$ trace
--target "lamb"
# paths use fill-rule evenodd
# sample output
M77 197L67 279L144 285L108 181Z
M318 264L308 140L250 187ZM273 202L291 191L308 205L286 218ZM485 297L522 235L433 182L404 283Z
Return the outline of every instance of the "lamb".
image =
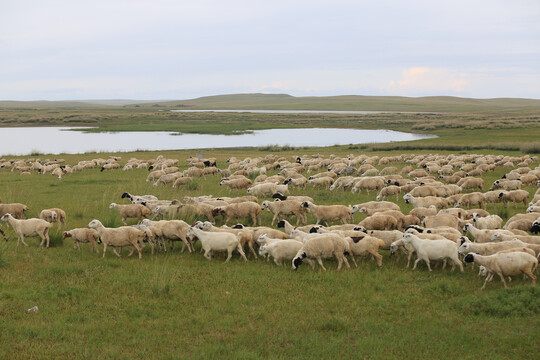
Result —
M10 203L8 204L0 204L0 217L8 213L15 217L16 218L20 219L24 219L24 212L28 210L28 208L26 205L19 203Z
M121 205L114 203L109 204L109 209L114 209L118 211L122 217L122 223L127 226L126 219L129 218L137 218L139 224L143 217L146 218L150 215L151 211L148 207L140 204L135 204Z
M358 225L363 227L369 230L393 230L398 228L398 222L394 216L388 215L382 215L377 214L370 216L361 221Z
M418 258L416 260L412 270L414 271L419 261L424 260L428 267L429 271L432 271L430 264L430 260L440 260L449 259L459 266L461 272L464 272L463 266L458 257L458 248L456 243L450 240L432 240L422 239L410 233L408 234L404 234L403 240L403 244L411 244L414 248Z
M262 245L259 249L259 255L264 256L268 255L268 260L272 256L277 266L282 266L282 260L292 260L304 244L302 242L294 240L280 240L276 241ZM307 259L305 260L311 262L311 260Z
M191 242L186 236L189 225L185 221L179 220L166 220L154 221L147 219L141 220L141 225L150 226L154 226L160 229L164 238L169 240L171 243L171 247L172 249L175 241L182 241L183 245L181 251L182 252L187 248L190 253L194 250Z
M503 202L505 205L509 202L513 202L516 208L517 208L517 203L523 202L525 207L527 207L527 205L529 194L527 191L523 190L513 190L515 191L500 192L499 197Z
M340 220L345 224L353 222L353 217L351 208L344 205L320 205L318 206L311 202L305 202L301 204L301 207L306 208L310 210L317 220L316 224L318 225L321 221L325 221L325 222L328 227L328 221L335 221Z
M48 233L49 230L52 226L52 224L44 220L35 218L22 220L16 219L9 213L5 213L0 219L5 222L9 222L14 230L18 236L17 247L21 241L25 246L29 246L25 243L24 238L26 236L31 237L35 236L39 236L42 240L39 246L43 246L46 240L46 247L49 248L49 241L50 241Z
M231 259L233 250L236 249L245 261L248 261L237 237L233 233L219 232L208 232L201 230L196 227L190 227L187 232L188 238L192 239L196 237L201 241L202 248L204 251L204 257L210 261L212 251L227 251L228 254L225 262L227 262Z
M118 247L128 246L130 245L134 247L128 256L131 256L136 249L139 255L139 259L142 259L142 253L140 248L138 245L139 237L145 236L144 232L138 229L132 228L134 227L125 226L117 228L106 228L99 220L95 219L88 224L89 228L96 230L100 238L97 243L103 243L103 258L105 257L107 246ZM114 253L119 257L121 257L119 253L113 248Z
M379 249L387 247L384 241L378 238L367 235L360 239L356 238L346 237L345 239L349 242L349 246L351 251L351 256L362 256L370 254L376 259L377 264L378 268L382 266L382 256L379 252Z
M240 203L236 203L218 207L214 208L213 213L214 217L219 214L222 215L225 220L226 225L230 219L242 219L247 217L251 217L254 226L257 226L257 220L259 225L261 224L261 220L260 216L261 212L261 208L258 204L251 202L244 202Z
M127 192L124 192L121 197L122 198L128 198L130 202L134 203L138 202L139 203L145 201L159 200L158 199L156 196L152 195L133 195Z
M473 213L472 216L473 221L476 228L481 229L499 229L502 227L503 219L497 215L491 215L484 217L480 217L477 213Z
M276 201L272 202L268 201L264 201L261 205L261 210L267 209L274 214L271 224L273 226L276 219L281 215L295 215L297 218L296 226L300 223L300 220L304 225L307 222L306 209L301 207L301 203L293 200L287 200L283 201Z
M506 289L507 285L504 276L515 276L523 273L529 278L531 285L535 286L536 278L532 271L538 266L538 260L533 256L525 252L512 252L508 253L495 254L487 256L483 256L475 253L469 253L464 259L465 264L473 262L485 266L489 271L498 274ZM491 277L487 276L483 286L481 289L485 289L485 286Z
M74 241L73 247L80 250L80 243L92 243L92 251L98 253L97 242L99 235L95 229L81 228L75 228L68 231L64 231L62 234L62 240L68 237L72 237Z
M401 193L401 189L399 186L391 185L390 186L384 187L379 193L376 198L377 201L382 200L389 196L394 195L396 196L396 201L398 201L399 195Z
M344 239L334 235L321 235L307 240L296 254L292 261L292 266L294 270L298 269L304 259L308 258L312 258L316 259L323 270L327 271L322 262L323 258L337 257L338 263L337 271L340 271L344 261L348 269L350 266L344 254L348 252L349 246L348 242ZM312 268L314 269L314 264L312 264Z

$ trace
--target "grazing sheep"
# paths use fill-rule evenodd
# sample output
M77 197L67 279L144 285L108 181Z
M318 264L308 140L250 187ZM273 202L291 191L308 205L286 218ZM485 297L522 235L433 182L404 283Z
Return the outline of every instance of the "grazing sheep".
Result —
M316 259L323 270L327 271L322 262L323 258L337 257L338 263L337 271L340 271L344 261L348 269L350 266L344 254L348 252L349 246L348 242L346 240L335 235L322 235L320 236L314 237L306 241L292 260L292 266L294 270L298 269L304 259L308 258L312 259ZM312 263L312 270L316 266Z
M459 247L458 252L461 254L472 252L477 253L483 255L491 255L504 250L511 249L517 247L526 247L527 244L517 239L507 241L495 242L489 242L483 243L471 242L466 236L462 236L459 241Z
M437 214L437 209L434 205L429 207L420 207L414 208L408 213L417 217L422 221L426 216L432 216Z
M158 198L156 196L152 195L131 195L130 193L126 192L124 192L121 197L122 198L127 198L133 203L141 202L143 201L147 201L158 200Z
M498 274L506 289L507 285L504 276L513 276L523 274L529 278L531 285L535 286L536 278L532 271L538 266L538 260L533 256L525 252L512 252L510 253L503 253L484 256L474 253L469 253L464 259L464 263L477 263L486 267L488 271ZM490 279L488 275L481 289L485 289L485 286Z
M236 249L245 261L248 261L237 236L231 233L223 232L208 232L201 230L196 227L190 227L187 232L187 236L191 239L198 238L204 251L204 257L210 261L212 252L215 251L227 251L227 257L225 261L226 263L231 259L233 250Z
M502 189L506 191L517 190L521 189L521 185L522 185L521 181L517 180L505 180L507 181L500 180L496 180L491 187L490 190Z
M398 229L398 222L394 216L388 215L383 215L375 214L368 217L361 221L358 225L363 227L369 230L393 230Z
M206 221L205 223L197 222L193 225L199 229L204 231L221 232L226 232L231 233L237 236L239 241L242 248L247 244L251 252L256 259L257 255L253 247L255 238L254 236L254 232L251 230L243 227L239 229L235 228L225 227L214 227L211 223Z
M20 219L24 219L24 211L28 211L28 207L26 205L19 203L10 203L8 204L0 204L0 217L8 213L15 217L16 218Z
M458 248L456 243L450 240L432 240L422 239L415 235L409 233L405 233L403 239L403 244L411 244L414 248L418 258L416 260L412 270L414 271L419 261L424 260L428 267L429 271L432 271L430 264L430 260L440 260L449 259L451 260L460 267L461 272L464 272L463 266L458 257Z
M252 181L250 179L243 177L245 178L237 179L232 179L230 180L225 178L220 181L220 186L223 185L227 185L229 188L229 190L240 189L246 189L250 186L252 185Z
M383 177L361 177L351 189L351 193L361 193L362 190L366 190L367 194L372 190L376 191L381 190L385 187L385 181Z
M222 215L225 220L225 224L229 224L228 223L230 219L237 219L237 220L249 217L251 217L254 226L257 226L257 220L259 225L261 224L261 220L260 216L261 212L261 208L258 204L251 202L243 202L241 203L235 203L224 206L214 208L213 213L214 216L218 215Z
M301 203L293 200L286 200L284 201L276 201L272 202L268 201L264 201L261 205L261 210L267 209L274 214L271 224L273 226L276 219L281 215L287 216L288 215L293 215L297 217L296 227L301 221L304 225L307 222L306 209L301 206Z
M325 177L319 177L315 178L311 177L307 180L307 184L311 184L316 187L324 187L328 190L333 183L334 183L334 179L333 178L328 176L323 176Z
M139 255L139 259L142 259L142 252L138 245L139 237L145 236L144 232L135 228L127 226L116 228L106 228L99 220L95 219L88 224L89 228L96 230L100 238L97 243L103 243L103 257L105 257L107 246L118 247L128 246L130 245L134 247L128 256L131 256L136 249ZM114 253L119 257L122 256L113 248Z
M259 197L263 197L270 196L276 192L276 183L267 182L266 183L258 184L248 188L246 193Z
M193 180L193 178L188 176L184 177L180 177L175 180L172 186L172 188L178 188L179 186L183 186L188 184L192 182Z
M308 196L285 196L282 194L278 192L277 192L271 196L273 197L271 198L282 200L294 200L302 203L303 202L309 201L310 202L314 202L312 198Z
M509 202L513 202L515 206L516 209L517 207L517 203L523 202L525 207L527 207L528 197L529 199L529 194L527 191L523 190L516 190L512 191L506 191L500 192L499 197L503 202L505 205Z
M143 205L139 204L135 204L121 205L114 203L109 204L109 209L114 209L118 211L122 217L122 223L127 226L126 219L129 218L136 218L139 224L143 217L146 218L151 214L151 210L147 207Z
M58 217L56 212L48 210L42 210L40 213L39 218L46 221L50 223L53 223L57 221L57 217Z
M473 224L466 224L463 228L463 233L470 233L474 238L477 243L483 243L490 242L493 235L497 233L503 233L508 235L515 236L511 231L504 229L480 229L476 228Z
M40 218L41 218L49 222L58 222L59 226L64 227L66 223L66 215L65 211L59 208L50 208L48 209L44 209L40 214ZM44 213L44 217L41 216L41 213ZM52 215L51 213L57 214L55 215L57 216ZM52 220L52 218L53 217L56 219Z
M68 237L72 237L74 242L73 245L74 249L76 248L80 251L80 243L92 243L92 251L98 253L97 242L99 236L98 232L94 229L84 228L76 228L68 231L64 231L62 235L62 240Z
M415 197L407 193L403 197L406 203L409 203L413 205L413 207L428 207L432 205L436 206L438 208L443 208L448 206L448 200L442 198L430 196L424 197Z
M462 208L466 207L470 209L472 206L477 205L480 207L485 209L486 204L485 203L485 198L483 193L479 192L474 192L466 194L465 194L461 196L459 200L457 201L456 206Z
M353 206L353 212L357 211L361 208L363 207L373 209L395 210L401 211L400 210L400 206L392 202L386 201L369 201L369 202L357 204Z
M321 221L325 221L327 227L329 221L336 221L340 220L345 224L353 222L352 209L344 205L320 205L318 206L311 202L303 202L301 205L302 208L308 208L312 213L317 220L316 224L318 225Z
M469 189L480 189L478 190L482 191L484 183L484 180L481 178L470 177L466 177L466 178L461 179L456 185L460 186L462 190Z
M29 237L38 236L42 239L40 246L43 246L46 240L46 247L49 248L49 241L50 241L48 233L49 230L52 226L52 224L44 220L35 218L22 220L16 219L9 213L3 215L0 219L5 222L9 222L15 232L18 236L17 247L21 241L25 246L29 246L25 243L24 238L25 236Z
M301 231L305 232L309 232L313 225L309 225L301 227L295 227L292 225L286 220L282 219L277 224L277 228L283 228L285 233L289 235L291 234L291 233L294 229L298 229Z
M389 196L395 195L396 197L396 201L398 201L399 197L400 192L401 194L401 189L399 186L391 185L390 186L384 187L379 193L376 198L377 201L382 200Z

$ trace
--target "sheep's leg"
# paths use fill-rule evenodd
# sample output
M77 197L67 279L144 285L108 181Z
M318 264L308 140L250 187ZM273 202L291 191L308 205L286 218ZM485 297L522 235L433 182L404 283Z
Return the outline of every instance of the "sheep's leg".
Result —
M225 263L229 262L230 258L231 260L232 254L232 249L228 249L228 253L227 257L225 261Z
M323 260L319 257L317 257L317 260L319 264L322 268L325 272L326 270L326 269L323 264L322 261Z
M18 247L20 242L22 242L25 246L29 246L28 245L24 240L24 236L23 235L19 235L17 243L17 245Z
M277 258L276 258L274 258L274 261L277 266L282 266L282 263L280 259L279 262Z
M348 269L350 269L350 265L345 255L343 253L342 257L342 261L345 262L346 265Z
M414 271L416 269L417 265L419 262L419 261L423 260L421 258L417 258L412 269Z
M382 259L383 259L382 255L379 254L378 251L369 252L373 255L372 256L376 258L377 263L378 267L381 267L382 265Z
M507 285L503 275L502 272L498 272L500 273L497 273L501 279L501 280L503 283L505 288L507 288Z
M307 258L305 259L304 259L311 267L314 271L315 267L315 264L311 259Z
M107 244L104 242L103 243L103 254L102 258L104 258L106 253Z
M113 251L117 256L117 257L121 258L121 254L116 251L118 250L114 247L113 246Z
M531 285L534 286L536 282L537 277L531 272L533 271L528 270L525 274L529 279Z
M278 217L278 213L276 213L276 215L275 213L271 223L271 226L273 226L277 217ZM297 220L297 224L298 226L298 222Z
M127 226L126 217L122 217L122 223L126 226Z
M358 265L354 255L355 254L349 253L350 258L351 256L352 261L354 264L357 269L358 267Z
M244 251L241 245L239 243L237 247L238 251L244 260L247 262L248 260L245 255ZM254 250L251 248L253 251L254 255L255 254ZM251 247L251 243L249 243L250 247ZM255 256L256 258L256 255Z
M92 241L92 251L96 251L94 252L99 253L99 251L97 245L95 241ZM79 249L80 251L80 247L79 245Z
M412 259L412 252L409 252L408 255L408 259L407 263L406 268L409 268L411 259Z
M251 241L249 243L248 241L248 246L251 252L254 256L255 260L256 259L258 258L256 253L253 247L253 245Z
M209 249L203 249L205 250L204 257L208 259L210 262L211 258L211 250Z

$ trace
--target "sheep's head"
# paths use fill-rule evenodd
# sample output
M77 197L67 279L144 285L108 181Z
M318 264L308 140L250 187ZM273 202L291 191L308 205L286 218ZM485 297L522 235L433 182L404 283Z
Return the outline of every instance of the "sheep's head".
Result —
M259 247L259 255L263 257L266 257L268 254L267 246L265 245L263 245Z
M474 254L470 253L466 255L463 261L465 263L470 263L474 262Z
M488 272L486 267L482 265L479 267L479 271L478 276L482 276L483 277L487 276L487 274Z
M390 249L390 255L394 255L398 250L399 246L398 247L397 242L393 242L392 244L391 242Z
M235 225L231 228L236 229L243 229L246 227L242 224L239 223Z
M127 198L125 197L130 198L131 198L130 194L126 192L124 192L121 197L122 198Z
M403 237L403 244L407 244L411 242L413 238L414 235L409 233L405 233Z
M538 221L534 221L532 224L530 232L537 235L540 231L540 222Z
M268 209L270 212L269 207L269 205L268 201L263 201L263 203L261 205L261 210L263 210Z
M95 229L102 223L99 220L95 219L91 221L88 225L89 228L93 228Z
M112 203L109 205L109 209L114 209L112 208L116 207L117 204L116 203Z
M309 202L303 202L301 205L302 208L309 208Z
M321 228L320 226L312 226L314 227L310 228L309 233L318 233Z
M277 227L280 228L284 228L285 226L285 222L284 220L280 220L277 224Z
M308 255L304 252L297 254L297 255L292 261L292 266L294 270L297 270L300 265L302 264L304 258L305 259L307 256Z

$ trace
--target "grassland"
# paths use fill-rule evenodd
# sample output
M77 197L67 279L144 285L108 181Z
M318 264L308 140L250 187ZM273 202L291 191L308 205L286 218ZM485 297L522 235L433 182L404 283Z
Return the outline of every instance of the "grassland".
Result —
M82 251L75 251L69 238L62 242L59 231L53 230L53 246L48 250L37 248L38 239L28 239L29 248L15 246L13 230L4 226L10 241L0 243L0 358L18 359L37 358L164 358L382 358L389 359L438 358L493 359L534 358L539 351L538 330L540 323L540 291L517 277L506 290L498 280L490 283L486 291L479 290L482 282L469 267L464 274L436 269L430 274L424 265L415 272L405 269L405 259L394 260L385 252L381 270L369 259L362 260L359 268L336 272L336 262L326 261L328 273L302 266L296 273L288 267L279 268L260 259L245 263L236 255L229 264L223 264L224 256L217 255L210 263L199 254L180 254L178 246L172 251L151 256L147 247L141 261L134 258L117 259L111 252L103 259L82 244ZM36 216L41 209L54 206L66 209L69 228L86 226L92 218L99 218L108 226L120 226L119 216L107 207L110 202L121 202L120 195L125 191L137 194L152 193L163 199L181 198L185 195L243 195L242 191L229 192L218 185L217 176L198 181L194 189L154 188L145 181L147 170L104 172L95 169L67 176L61 182L48 175L23 177L5 170L0 170L1 196L4 203L23 202L30 207L28 216ZM351 204L374 199L375 194L354 195L349 192L330 192L309 188L292 192L309 195L322 204L336 203ZM228 157L263 156L277 149L248 149L204 150L204 156L216 156L220 167ZM315 149L278 149L280 156L320 153L327 155L360 154L362 150L341 146ZM182 160L195 153L191 151L122 153L123 161L131 157L154 158L159 154ZM506 218L525 209L492 205L487 209ZM84 158L106 157L110 154L62 155L71 165ZM485 175L486 185L503 175L504 169ZM371 151L370 155L397 154L393 151ZM36 304L40 312L28 314L24 311ZM263 217L263 224L270 224L271 216L267 211ZM411 208L400 199L399 204L405 213ZM355 222L363 218L356 213ZM506 154L521 154L515 150Z

